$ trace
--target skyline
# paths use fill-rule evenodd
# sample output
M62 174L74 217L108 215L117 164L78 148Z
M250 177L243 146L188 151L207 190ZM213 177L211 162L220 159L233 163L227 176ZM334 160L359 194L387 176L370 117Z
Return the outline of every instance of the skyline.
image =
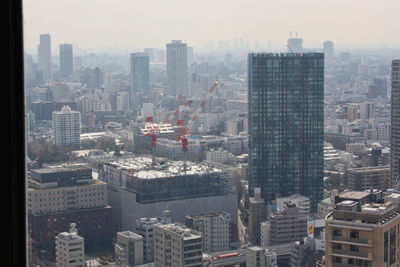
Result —
M347 46L377 46L400 47L400 36L395 33L400 31L400 26L397 22L396 11L400 9L400 2L395 0L386 0L384 5L376 0L348 2L344 0L330 1L309 0L298 2L283 0L278 3L259 0L241 1L233 1L221 0L215 3L209 0L195 1L172 0L167 2L154 0L145 2L120 0L111 2L103 0L93 1L73 1L25 0L24 5L24 28L25 52L36 53L40 33L49 33L52 38L52 50L62 43L71 43L78 49L100 49L115 48L132 51L146 47L165 48L165 44L175 39L180 40L198 48L210 41L215 41L216 47L219 40L229 40L231 44L233 39L242 37L252 45L258 41L261 48L271 41L274 49L278 47L284 49L290 31L294 37L296 30L299 37L304 38L304 48L321 48L323 42L329 40L334 42L336 48ZM265 34L260 34L260 29L265 29ZM139 12L134 8L140 6Z

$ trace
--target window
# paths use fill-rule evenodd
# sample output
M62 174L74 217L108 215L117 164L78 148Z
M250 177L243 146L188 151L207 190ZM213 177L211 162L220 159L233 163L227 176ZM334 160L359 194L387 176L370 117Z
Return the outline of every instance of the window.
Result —
M333 236L342 236L342 230L337 228L334 228L333 231Z
M350 237L353 238L359 238L359 231L357 230L350 230Z

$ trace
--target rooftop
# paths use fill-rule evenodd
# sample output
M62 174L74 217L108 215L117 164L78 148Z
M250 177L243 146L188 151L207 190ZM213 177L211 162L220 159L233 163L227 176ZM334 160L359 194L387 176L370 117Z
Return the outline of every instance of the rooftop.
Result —
M174 177L184 175L188 176L193 175L199 175L217 173L222 173L222 170L202 164L191 162L175 161L169 160L156 162L155 164L152 164L152 159L147 157L138 157L134 158L123 159L111 162L106 163L107 165L112 166L120 170L125 170L131 172L132 176L136 177L140 179L152 179ZM185 163L186 165L186 171L185 168Z

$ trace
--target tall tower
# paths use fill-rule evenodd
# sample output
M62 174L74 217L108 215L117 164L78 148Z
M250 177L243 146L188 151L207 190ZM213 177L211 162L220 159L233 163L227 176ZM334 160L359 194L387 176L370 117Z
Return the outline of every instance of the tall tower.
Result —
M166 63L167 65L167 74L168 90L170 95L175 96L180 95L180 94L184 96L188 95L188 69L187 48L187 44L183 43L179 40L173 40L172 42L166 45L166 49L167 59Z
M38 46L38 66L41 71L42 69L44 83L50 82L51 78L51 38L49 34L41 34L40 37L40 43Z
M59 46L60 52L60 71L61 77L67 77L71 75L73 71L73 49L72 44L62 44Z
M331 63L332 60L334 55L334 43L330 41L327 41L323 43L323 50L325 57L325 62L327 63Z
M324 63L324 55L320 53L309 53L299 54L293 53L281 54L251 53L248 57L248 88L250 151L250 196L256 186L261 188L261 195L264 200L268 204L278 196L288 196L294 194L302 194L310 199L312 209L315 210L319 201L323 198L323 131Z
M132 88L130 92L130 105L132 109L133 100L132 102L134 94L141 91L144 95L148 95L150 91L150 74L149 55L146 53L132 53L130 56L130 70L132 82Z
M400 182L400 120L400 60L392 60L392 79L391 102L391 173L392 185L395 186Z
M81 116L80 112L71 110L70 106L63 106L62 111L55 111L52 113L53 125L54 138L54 142L59 145L80 145L81 121Z

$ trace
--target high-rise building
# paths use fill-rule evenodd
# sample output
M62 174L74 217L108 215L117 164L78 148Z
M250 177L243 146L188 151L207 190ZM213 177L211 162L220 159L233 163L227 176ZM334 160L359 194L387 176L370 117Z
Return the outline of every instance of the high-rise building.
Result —
M179 40L174 40L166 45L167 63L167 77L168 91L170 95L174 96L181 95L185 96L188 95L188 69L187 48L187 44Z
M150 92L150 74L149 55L146 53L132 53L130 56L130 70L132 81L132 89L130 92L131 99L135 93L137 92L141 92L145 95L148 95ZM131 100L131 109L132 107L133 101Z
M386 98L387 98L387 79L385 78L375 78L374 77L373 82L368 88L368 93L367 95L369 99L374 99L379 97Z
M154 261L155 267L178 266L185 266L202 267L202 234L199 232L189 228L182 224L176 223L170 224L156 225L154 228Z
M331 63L332 60L334 55L334 43L331 41L327 41L323 43L323 50L325 58L325 62L327 63Z
M396 193L390 195L384 196L382 191L372 190L366 191L347 191L335 197L335 207L332 212L326 217L325 224L325 267L342 266L396 266L400 262L399 249L398 245L400 241L399 229L400 219L399 199L400 195Z
M392 65L392 79L391 102L391 174L392 184L395 185L399 182L400 174L400 60L393 60Z
M143 264L143 237L139 235L129 231L124 231L122 232L117 232L117 242L115 245L115 250L117 253L117 257L121 263L124 262L127 266L131 267Z
M60 111L54 111L52 116L53 124L54 142L59 145L80 145L81 121L81 115L79 111L74 111L68 106L64 106Z
M297 54L293 53L281 54L251 53L248 60L249 92L248 96L249 114L249 143L250 151L249 155L250 183L250 195L253 195L254 187L260 187L262 197L268 205L278 196L289 196L297 193L310 198L311 210L316 210L318 202L323 199L323 137L324 112L323 108L324 88L324 57L322 53L311 53Z
M226 251L229 250L230 238L230 229L231 215L227 213L223 212L212 213L195 215L190 215L186 216L186 226L190 228L198 231L202 233L203 241L203 252L209 253L210 252Z
M302 53L303 51L303 39L301 38L289 38L287 41L287 47L288 53Z
M56 267L85 267L84 252L84 238L78 235L78 231L77 231L75 223L70 223L70 232L62 232L57 235L55 240L56 246Z
M42 72L43 77L43 81L46 83L50 81L51 79L51 38L49 34L41 34L40 37L40 43L38 46L38 66L39 68Z
M67 77L71 75L73 71L73 49L72 44L62 44L59 46L60 60L60 74L63 78Z
M374 103L366 102L364 103L360 103L359 105L359 109L360 119L371 119L373 116L374 107Z

